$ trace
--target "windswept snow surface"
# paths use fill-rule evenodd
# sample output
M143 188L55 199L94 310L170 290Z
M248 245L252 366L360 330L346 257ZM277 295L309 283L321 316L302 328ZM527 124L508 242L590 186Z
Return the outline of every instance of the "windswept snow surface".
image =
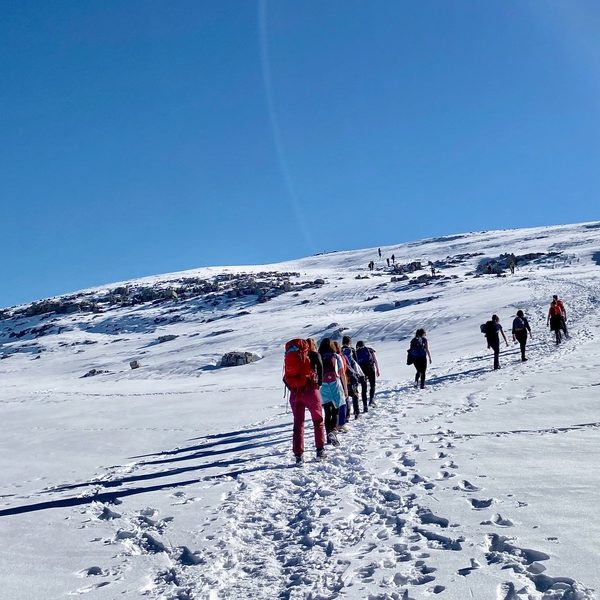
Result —
M0 320L0 450L0 597L9 599L114 598L223 599L416 599L437 597L455 600L592 599L600 585L599 461L600 457L600 225L585 225L474 233L383 248L383 260L374 249L328 254L277 265L204 270L146 279L147 285L183 276L208 276L224 272L299 271L299 281L325 280L323 287L285 293L266 303L237 298L206 310L193 301L114 307L98 315L83 313L52 317L59 328L40 338L9 336L43 321L40 317ZM311 423L307 421L305 466L294 467L291 449L291 415L282 396L281 374L283 342L296 336L340 336L342 331L375 347L382 370L374 408L354 422L325 462L315 462ZM479 326L495 311L508 335L514 314L519 307L528 314L533 330L528 362L521 364L516 344L501 349L501 370L495 372ZM414 369L404 364L410 337L419 325L427 329L433 357L425 391L412 388ZM477 264L505 253L545 253L506 277L474 276ZM544 322L553 292L565 299L572 339L556 347ZM410 283L428 268L393 283L384 259L394 253L398 263L446 261L437 278ZM226 369L214 367L223 352L246 349L264 357L258 363ZM163 315L183 317L170 325L154 322ZM109 372L81 379L92 368ZM180 336L157 345L158 335ZM365 267L372 258L377 264L372 275ZM138 370L128 368L134 358L143 364Z

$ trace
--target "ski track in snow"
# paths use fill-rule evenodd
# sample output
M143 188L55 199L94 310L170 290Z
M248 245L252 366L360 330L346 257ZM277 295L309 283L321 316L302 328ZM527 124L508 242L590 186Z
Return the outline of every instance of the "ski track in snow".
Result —
M508 491L500 498L486 493L486 472L474 479L465 477L456 451L476 437L565 435L581 429L600 430L600 422L574 423L570 426L458 433L460 418L478 413L482 405L496 401L502 407L545 393L524 384L516 397L504 390L527 373L547 373L555 365L567 364L577 346L593 341L599 312L600 285L554 278L551 285L542 278L529 280L531 312L545 313L548 297L556 291L562 296L579 298L569 315L578 339L553 347L538 324L531 346L537 353L526 365L512 364L518 354L514 346L502 353L500 377L490 370L490 354L457 356L454 361L435 367L424 392L381 378L376 397L377 407L350 423L350 431L342 436L340 449L328 447L328 460L318 463L313 457L312 425L307 421L306 436L307 462L300 468L291 465L291 416L280 411L239 431L196 439L174 448L146 456L132 457L129 463L101 469L91 480L54 485L18 499L44 503L72 501L71 516L94 535L90 543L109 545L116 552L109 565L81 565L79 585L69 595L111 599L113 586L126 593L173 600L262 598L322 600L357 598L372 600L404 600L443 596L458 586L469 599L469 580L486 569L495 588L489 597L499 600L593 600L593 591L566 575L552 575L552 557L546 552L521 546L517 536L510 535L518 520L518 508L526 505ZM454 502L468 504L472 518L466 522L456 522L436 495L441 491ZM136 590L126 587L127 573L141 560L148 580ZM174 527L183 507L197 511L193 528L185 535ZM172 513L152 507L152 486L169 495ZM221 497L212 512L200 512L204 494ZM407 413L421 415L413 420L419 431L407 431ZM52 395L40 393L36 401L52 402ZM130 498L137 499L138 508L130 509ZM184 428L163 428L186 435ZM154 393L158 394L186 394L190 391ZM138 430L162 431L161 427Z

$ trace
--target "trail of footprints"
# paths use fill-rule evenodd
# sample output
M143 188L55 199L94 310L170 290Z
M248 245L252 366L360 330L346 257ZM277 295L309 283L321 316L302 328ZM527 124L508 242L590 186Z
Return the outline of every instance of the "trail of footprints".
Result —
M484 487L459 477L460 470L451 453L456 437L451 429L441 427L423 444L416 435L396 435L402 423L402 412L392 416L383 411L370 414L371 423L355 422L341 450L331 453L328 462L240 477L226 495L216 515L208 515L196 533L202 541L202 551L169 542L168 532L174 519L148 507L132 515L121 515L118 505L93 504L86 512L89 519L111 535L93 539L99 543L116 545L121 562L116 567L86 566L78 575L87 581L71 595L86 594L122 580L128 564L140 556L157 556L156 569L143 593L148 597L188 600L213 597L221 600L245 597L297 600L312 597L333 599L344 593L371 600L407 600L416 597L442 596L450 582L439 579L437 567L440 552L464 553L465 562L455 575L465 578L485 564L515 575L498 587L497 600L519 600L523 598L586 600L593 597L573 579L547 576L542 562L550 558L542 552L518 547L512 539L496 532L514 525L510 518L494 511L498 500L486 497ZM428 507L438 485L450 486L474 511L483 513L480 524L493 530L482 539L468 540L461 526ZM433 479L426 478L418 469L419 460L435 460L439 470ZM182 490L171 493L173 506L195 502ZM363 456L370 453L377 454L378 474L371 473ZM456 411L476 410L477 398L470 395ZM373 432L378 425L383 437L398 440L387 444L375 443Z
M544 564L550 556L540 551L519 547L512 538L501 534L513 528L512 515L499 513L500 499L486 497L484 485L463 479L451 451L460 438L449 428L438 427L430 437L402 434L406 412L424 400L404 388L381 391L382 401L400 403L396 396L402 392L402 409L394 413L384 410L368 414L370 423L358 421L346 436L342 450L330 452L329 461L296 469L265 471L237 479L216 513L207 515L194 534L202 551L168 541L172 518L147 507L132 515L121 515L118 505L93 505L86 513L111 535L93 539L97 542L117 546L121 562L116 567L86 566L78 574L87 583L71 594L86 594L122 580L130 562L141 556L157 556L156 569L142 593L146 596L173 600L259 598L298 600L306 598L333 599L345 594L370 600L409 600L416 597L442 596L451 582L439 576L440 552L464 554L464 564L454 575L465 579L481 568L493 568L505 575L496 592L497 600L592 600L593 594L571 578L546 576ZM474 515L482 514L478 525L491 531L471 540L466 531L479 531L454 522L430 508L438 485L448 487L470 505ZM472 393L459 404L438 404L437 411L418 420L422 424L444 419L448 425L457 417L476 410L486 396ZM428 479L417 467L423 459L436 461L438 474ZM180 490L172 494L173 506L194 503L197 499ZM363 455L377 454L378 474L369 471ZM558 356L547 351L544 358L555 361ZM110 480L118 471L107 473L102 480ZM378 430L385 443L372 432ZM134 466L121 467L129 472ZM516 501L517 508L526 504Z

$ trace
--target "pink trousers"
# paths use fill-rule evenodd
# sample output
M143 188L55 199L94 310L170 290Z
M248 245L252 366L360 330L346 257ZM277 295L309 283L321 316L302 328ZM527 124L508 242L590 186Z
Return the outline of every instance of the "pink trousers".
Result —
M304 454L304 435L305 409L309 410L314 426L315 445L317 449L325 447L325 433L320 392L316 387L315 389L307 389L300 392L292 392L290 396L290 403L292 412L294 417L293 440L293 449L294 455L298 456Z

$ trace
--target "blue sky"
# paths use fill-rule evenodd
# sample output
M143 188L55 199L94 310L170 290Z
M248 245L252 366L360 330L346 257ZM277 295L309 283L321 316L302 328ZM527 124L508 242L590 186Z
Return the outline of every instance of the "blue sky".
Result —
M411 2L386 0L167 1L140 0L64 1L0 0L0 159L1 235L4 257L0 271L0 307L113 281L206 265L249 264L277 261L324 251L375 246L464 231L597 220L600 177L600 5L592 1L446 1Z

